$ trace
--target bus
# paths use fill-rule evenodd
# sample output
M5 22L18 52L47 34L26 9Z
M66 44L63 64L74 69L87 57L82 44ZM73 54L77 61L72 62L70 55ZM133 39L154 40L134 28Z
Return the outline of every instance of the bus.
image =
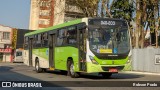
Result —
M13 60L13 62L23 62L23 49L19 48L21 49L16 49L14 53Z
M79 19L67 22L47 28L39 30L38 30L25 34L24 39L25 37L24 44L24 63L30 66L36 67L35 68L36 72L41 72L46 69L53 70L67 71L68 73L72 78L79 77L80 73L97 73L104 77L110 77L112 74L117 73L122 70L129 59L129 55L131 48L131 43L128 25L126 21L121 19L105 18L81 18L83 19Z

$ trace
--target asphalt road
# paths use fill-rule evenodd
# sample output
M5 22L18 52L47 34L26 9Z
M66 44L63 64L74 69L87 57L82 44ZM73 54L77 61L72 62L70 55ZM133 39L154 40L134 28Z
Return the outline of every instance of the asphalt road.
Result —
M117 74L113 74L111 78L108 79L104 78L103 78L99 75L94 74L90 75L86 75L84 74L79 78L71 78L71 77L61 73L58 71L50 71L43 73L36 73L33 67L29 67L25 65L22 63L0 63L0 81L29 81L27 82L33 81L37 81L35 82L42 81L46 81L51 85L53 85L53 87L37 88L30 88L30 90L32 89L35 90L47 90L53 88L51 89L70 90L83 90L108 90L106 89L113 90L123 90L125 89L130 90L134 89L135 90L139 89L144 90L148 90L152 89L155 90L159 90L160 88L158 87L132 87L131 85L134 83L138 83L142 84L147 83L152 83L156 82L157 85L160 86L160 75L155 75L149 74L151 75L146 74L142 74L132 73L121 72ZM0 88L0 90L19 90L23 89L24 90L28 90L28 88ZM105 84L109 85L106 88ZM145 82L140 82L142 81L147 81ZM116 87L113 86L115 85ZM49 82L50 81L52 82ZM110 84L111 83L113 84ZM91 87L88 87L89 86Z

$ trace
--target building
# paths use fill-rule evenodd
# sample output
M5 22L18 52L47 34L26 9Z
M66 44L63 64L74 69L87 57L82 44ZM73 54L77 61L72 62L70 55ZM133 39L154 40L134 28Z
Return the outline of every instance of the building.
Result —
M0 25L0 62L12 62L14 58L15 52L16 54L16 49L23 49L24 35L25 33L33 31L34 30L19 29L13 28L6 26Z
M84 17L82 11L80 10L75 6L70 5L66 3L66 0L31 0L30 18L29 28L30 30L34 30L46 28L52 26L65 22L72 20L76 18L80 18Z
M12 53L11 45L12 41L12 37L11 39L12 35L12 30L13 28L6 26L0 25L0 61L6 62L10 62L10 61L12 57L11 55Z

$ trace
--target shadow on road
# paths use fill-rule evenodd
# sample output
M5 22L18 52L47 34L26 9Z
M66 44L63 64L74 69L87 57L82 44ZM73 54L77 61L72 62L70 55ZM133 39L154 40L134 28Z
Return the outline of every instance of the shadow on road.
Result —
M12 67L0 66L0 72L2 72L0 73L9 71L14 68Z
M107 79L111 80L116 79L131 79L145 77L143 75L139 75L127 74L114 74L109 78L104 78L100 75L84 75L80 76L83 78L87 78L95 80L97 80L102 79L100 80Z
M116 75L114 75L110 78L113 79L132 79L141 78L145 76L143 75L131 74L125 73L120 73Z
M80 74L80 77L78 78L82 78L95 80L99 80L112 79L132 79L144 77L144 75L131 74L125 73L115 73L117 74L113 74L110 78L104 78L100 75L96 74ZM59 75L63 75L67 76L67 73L61 73L61 72L57 70L58 71L47 71L47 73L49 73L53 74L51 73Z

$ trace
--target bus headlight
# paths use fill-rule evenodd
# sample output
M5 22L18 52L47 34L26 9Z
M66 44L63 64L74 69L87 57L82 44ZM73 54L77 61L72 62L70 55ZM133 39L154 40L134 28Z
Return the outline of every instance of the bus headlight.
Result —
M98 64L98 62L94 59L95 58L89 55L89 57L93 64Z

